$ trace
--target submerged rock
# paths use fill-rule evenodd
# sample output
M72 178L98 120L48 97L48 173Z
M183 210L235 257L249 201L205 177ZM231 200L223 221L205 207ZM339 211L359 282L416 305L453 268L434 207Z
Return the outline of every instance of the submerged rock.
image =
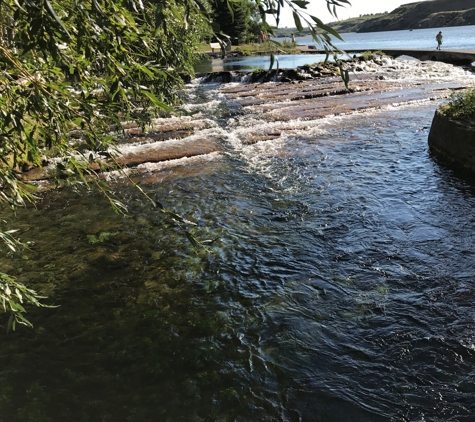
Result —
M134 122L123 122L121 128L111 126L111 134L117 137L117 162L129 169L129 174L144 173L151 169L167 166L166 161L187 160L211 157L237 145L241 146L300 134L302 129L325 117L343 115L370 109L377 109L449 97L451 90L467 83L469 71L442 63L385 60L380 63L359 60L352 63L370 71L351 72L350 89L346 88L339 74L339 69L333 64L306 65L294 69L250 72L220 72L195 81L184 94L185 104L177 111L176 116L158 118L144 131ZM92 155L104 165L91 165L92 169L106 173L114 168L111 158L112 151L103 152L101 157L90 151L78 132L74 134L74 144L85 158ZM23 167L17 170L24 181L31 181L52 178L57 172L53 161L49 166L46 162L43 168ZM249 126L229 138L227 128L232 126L242 118L246 119ZM233 84L221 83L204 89L211 97L203 96L201 82L223 80ZM446 75L454 75L460 82L447 82ZM46 190L46 183L40 183L41 188Z
M202 81L203 83L207 83L211 82L216 83L228 83L232 81L233 79L234 73L230 71L220 71L222 72L217 72L209 73L204 75Z
M233 71L215 72L197 75L201 78L201 83L218 83L241 82L259 83L268 82L286 82L303 81L317 79L330 76L339 76L339 68L330 62L325 65L320 64L300 66L296 68L286 69L276 69L266 70L262 69L251 71Z

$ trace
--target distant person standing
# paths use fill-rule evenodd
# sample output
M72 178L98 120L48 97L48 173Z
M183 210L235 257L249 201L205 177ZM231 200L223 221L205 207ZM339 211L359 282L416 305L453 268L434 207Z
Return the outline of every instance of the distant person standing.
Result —
M263 31L260 31L259 38L259 42L262 43L265 41L265 35Z
M440 50L441 50L441 47L443 39L442 31L438 31L440 32L436 35L437 44L437 48L435 49Z
M296 42L295 36L292 32L291 37L291 42L294 43Z

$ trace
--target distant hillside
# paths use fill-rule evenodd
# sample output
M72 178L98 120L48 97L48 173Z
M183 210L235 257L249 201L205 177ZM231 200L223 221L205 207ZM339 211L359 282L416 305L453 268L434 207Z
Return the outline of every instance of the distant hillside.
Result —
M331 23L327 24L340 33L357 32L366 21L378 18L388 17L388 13L387 12L383 14L361 15L361 16Z
M345 21L328 24L341 32L370 32L411 29L416 28L426 28L469 25L475 25L475 0L425 0L427 1L418 2L402 5L390 13L376 16L369 19L364 19L359 23L349 25L345 25Z

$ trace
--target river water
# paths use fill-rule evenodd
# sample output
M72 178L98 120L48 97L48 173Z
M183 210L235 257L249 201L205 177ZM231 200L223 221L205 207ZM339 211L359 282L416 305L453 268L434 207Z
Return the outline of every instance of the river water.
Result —
M445 99L435 93L450 86L475 85L471 71L440 64L423 67L401 62L399 75L386 76L394 92L380 88L333 98L275 101L263 97L277 85L203 85L195 81L187 87L186 117L202 124L191 139L214 139L220 150L203 156L139 165L130 175L154 201L186 218L184 223L160 211L124 179L111 180L114 191L130 209L126 216L114 214L104 197L81 187L42 191L36 207L3 216L31 248L1 259L2 269L48 296L45 302L59 308L28 310L35 327L0 335L0 421L402 421L474 421L475 399L475 182L444 165L428 151L427 138L434 111ZM204 245L195 249L179 226L185 226ZM324 116L312 115L318 104L328 104ZM264 142L254 138L263 132L269 136ZM404 93L389 102L392 92ZM296 108L306 117L293 117ZM153 145L145 143L139 147L146 151ZM345 105L354 110L337 113ZM179 145L179 139L164 142Z
M383 49L387 48L418 49L435 49L437 45L435 37L440 30L444 34L442 49L452 49L475 50L475 25L466 26L407 30L365 33L341 33L342 40L332 37L334 45L344 51L349 51L353 49ZM268 69L270 64L270 57L258 57L228 58L223 60L217 59L212 62L200 64L196 69L200 72L207 72L221 70ZM326 56L321 54L276 55L279 68L292 68L324 60ZM297 45L312 45L321 48L310 36L296 38ZM278 42L282 42L286 38L274 38ZM341 59L346 59L346 55L342 55Z

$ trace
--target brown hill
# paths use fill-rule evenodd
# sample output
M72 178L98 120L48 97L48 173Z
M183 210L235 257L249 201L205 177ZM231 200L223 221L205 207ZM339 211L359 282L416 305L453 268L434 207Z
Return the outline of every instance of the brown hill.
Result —
M411 29L414 28L428 28L452 26L471 25L475 24L475 0L428 0L424 1L411 3L400 6L390 13L364 21L360 26L354 29L357 32L368 32Z

